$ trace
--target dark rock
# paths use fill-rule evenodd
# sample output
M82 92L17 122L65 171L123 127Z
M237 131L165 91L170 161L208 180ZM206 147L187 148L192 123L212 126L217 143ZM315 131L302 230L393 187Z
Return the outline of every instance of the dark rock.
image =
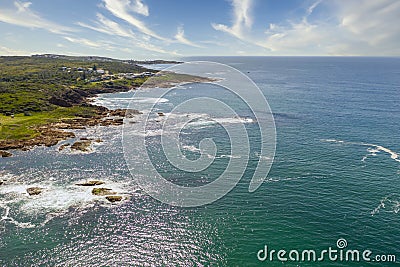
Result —
M3 157L11 157L12 155L13 154L7 151L0 151L0 156Z
M90 149L89 148L91 144L91 141L77 141L79 142L75 142L71 147L72 150L79 150L83 152L88 152Z
M92 194L94 195L101 196L106 196L116 194L116 192L113 192L112 189L104 188L95 188L92 190Z
M88 181L84 183L79 183L75 185L82 186L92 186L101 185L105 183L103 181L95 180L90 180L92 181Z
M120 202L122 200L122 196L106 196L106 199L111 202L113 203L116 202Z
M50 98L49 101L51 104L63 107L72 107L72 104L65 100L61 98L53 96L53 97Z
M60 146L58 150L61 151L62 151L67 147L71 145L69 144L64 144Z
M38 195L43 192L41 191L44 189L37 187L33 187L31 188L27 188L27 193L30 195Z

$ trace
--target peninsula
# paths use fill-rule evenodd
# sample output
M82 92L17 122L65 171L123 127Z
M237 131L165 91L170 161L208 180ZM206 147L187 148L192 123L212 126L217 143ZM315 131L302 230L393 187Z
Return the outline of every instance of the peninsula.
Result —
M180 83L201 82L207 82L211 79L168 72L161 72L143 67L139 64L172 64L181 62L159 60L149 61L120 60L102 57L76 57L60 55L46 54L42 55L10 57L0 57L0 157L6 157L12 155L5 150L18 149L28 150L35 146L53 146L62 140L74 137L74 133L64 130L71 129L80 129L90 126L101 125L105 126L122 124L125 110L117 110L111 111L104 107L92 105L90 99L99 94L106 93L123 92L136 89L143 85L149 78L155 76L155 81L164 87L173 86Z

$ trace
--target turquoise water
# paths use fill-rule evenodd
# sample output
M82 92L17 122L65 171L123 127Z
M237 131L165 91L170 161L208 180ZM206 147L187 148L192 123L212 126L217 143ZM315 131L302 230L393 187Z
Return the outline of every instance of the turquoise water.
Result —
M259 139L257 123L246 123L251 145L251 156L245 175L230 193L213 204L196 208L179 208L160 203L144 193L131 177L123 159L120 127L98 127L76 132L82 136L103 138L104 143L96 144L91 153L85 154L58 152L56 148L38 148L30 152L15 152L15 157L1 159L0 171L7 184L0 186L0 265L8 266L197 266L364 266L368 263L334 262L313 263L307 262L259 262L256 253L266 245L271 249L298 250L336 248L336 241L340 238L347 239L348 249L371 250L374 254L397 254L397 264L400 258L400 158L395 157L400 151L400 58L274 58L230 57L201 59L225 63L240 70L254 80L268 100L275 118L277 135L276 158L267 179L257 191L249 194L248 186L258 159ZM213 166L197 174L185 174L167 165L158 145L159 134L149 135L149 150L155 165L170 180L183 185L196 186L212 181L226 166L230 149L225 131L217 124L202 124L184 130L182 141L188 158L198 158L198 142L206 136L213 137L218 147L218 153ZM242 118L253 118L250 110L226 90L213 86L192 84L172 91L158 107L160 111L167 112L181 101L196 96L209 96L235 104ZM102 179L106 184L131 199L115 206L92 196L89 189L77 188L74 183L88 179ZM113 109L125 106L132 93L102 95L97 102ZM47 188L42 196L29 197L22 193L29 185L39 185ZM390 266L396 263L386 263L382 266Z

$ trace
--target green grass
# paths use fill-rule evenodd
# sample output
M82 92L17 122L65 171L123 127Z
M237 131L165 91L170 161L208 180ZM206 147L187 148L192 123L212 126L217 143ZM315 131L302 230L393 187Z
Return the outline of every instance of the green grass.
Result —
M31 139L40 134L33 128L53 122L61 121L59 120L64 119L69 119L77 117L86 117L95 115L95 108L89 107L74 106L70 108L65 108L59 107L52 111L46 112L40 112L34 113L30 116L24 116L24 114L17 114L13 117L9 116L0 115L0 140L9 139L16 140L27 139Z
M128 89L141 84L142 80L131 80L123 79L110 82L106 81L102 82L90 82L90 78L97 78L102 75L88 70L90 68L104 69L111 74L124 73L132 73L148 71L148 69L133 64L129 64L119 61L90 61L82 59L78 57L52 58L18 57L0 57L0 113L5 114L29 112L49 111L58 108L48 101L54 96L59 97L64 92L69 89L76 89L85 90L105 88L124 88ZM62 67L71 68L70 71L63 70ZM78 67L86 71L78 71Z

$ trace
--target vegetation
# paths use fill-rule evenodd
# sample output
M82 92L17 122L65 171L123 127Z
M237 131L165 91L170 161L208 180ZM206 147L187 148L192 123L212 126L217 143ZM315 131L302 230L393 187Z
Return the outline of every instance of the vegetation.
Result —
M0 140L10 139L17 140L26 140L31 139L35 137L39 134L35 129L35 127L39 127L47 124L52 122L56 122L62 119L71 119L77 117L86 117L95 115L95 108L91 107L74 106L69 108L59 107L51 111L35 112L30 115L32 116L26 116L23 114L17 114L13 117L10 116L0 115Z
M98 114L100 107L93 106L86 99L97 94L124 91L141 86L155 71L144 68L136 64L150 62L125 61L99 57L72 57L47 54L28 57L0 57L0 140L29 140L42 135L37 129L41 126L66 119L70 119L79 117L90 118ZM167 72L156 75L147 86L169 87L179 83L206 81L205 78ZM153 61L152 63L166 63L162 61ZM141 75L133 75L137 73L144 73Z
M133 87L139 86L147 79L143 78L131 79L113 79L101 80L103 74L97 70L104 70L109 76L120 73L138 73L152 71L137 65L116 60L97 58L93 59L88 57L59 57L35 56L33 57L0 57L0 140L9 139L30 139L39 134L34 127L54 122L61 119L79 117L89 117L95 114L97 108L87 103L86 98L101 92L126 91Z
M139 78L136 80L111 80L99 82L92 82L103 75L92 69L101 69L107 71L110 75L120 73L139 73L149 70L134 64L130 64L119 61L90 61L77 58L67 59L40 57L0 57L0 113L7 115L14 113L49 111L56 109L58 106L49 100L53 97L58 97L67 89L79 89L83 90L103 88L125 90L143 83L143 79Z

